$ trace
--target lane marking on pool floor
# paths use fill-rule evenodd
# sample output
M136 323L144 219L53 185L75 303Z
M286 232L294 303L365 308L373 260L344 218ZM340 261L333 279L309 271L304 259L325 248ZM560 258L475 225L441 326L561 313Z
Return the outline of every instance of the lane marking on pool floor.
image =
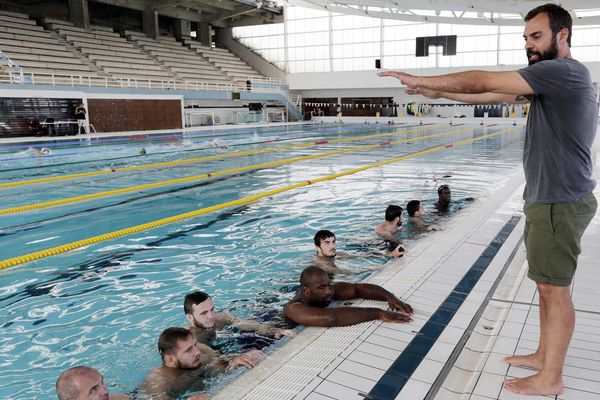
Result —
M154 221L91 237L77 241L0 261L0 270L36 260L59 254L97 243L127 235L148 230L161 226L207 214L219 210L253 202L263 198L272 196L302 187L321 182L332 180L374 168L419 156L441 151L447 149L443 144L423 151L386 160L341 172L307 180L291 185L263 192L258 194L245 197L189 212L180 214ZM523 128L515 127L475 138L456 142L453 148L514 131Z
M93 171L28 180L0 183L0 189L10 188L14 187L60 181L85 177L96 176L121 172L134 171L153 168L165 167L182 165L217 159L239 157L250 155L261 154L285 150L310 147L320 145L318 142L310 142L284 146L272 147L263 149L243 151L178 160L155 163L126 167ZM427 130L435 128L435 126L420 126L413 129L404 130L371 135L366 135L348 138L329 140L327 144L366 139L371 139L379 137L410 133L420 131Z
M304 156L241 167L226 170L218 171L169 180L100 192L37 203L7 208L5 209L0 209L0 215L12 214L32 210L58 206L121 194L165 186L206 179L213 177L225 175L250 170L284 165L302 161L363 150L376 148L405 142L421 140L464 132L472 130L474 128L465 128L451 131L432 134L423 136L401 139L394 141L388 141L370 145L367 145ZM447 144L447 148L452 147L452 144Z

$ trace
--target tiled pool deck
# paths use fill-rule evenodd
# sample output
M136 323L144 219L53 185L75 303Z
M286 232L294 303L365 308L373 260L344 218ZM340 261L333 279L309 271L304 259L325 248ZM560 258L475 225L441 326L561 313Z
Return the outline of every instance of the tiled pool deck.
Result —
M447 230L433 233L416 243L409 253L369 280L385 287L412 305L417 312L411 324L395 324L376 321L340 328L307 328L255 368L245 373L210 399L301 400L404 399L474 400L535 398L546 399L554 397L520 396L502 389L506 378L531 375L534 371L507 365L501 359L507 355L530 352L536 348L538 331L538 299L534 284L526 277L527 265L522 239L524 223L522 195L524 180L521 169L516 169L512 181L469 207L469 212L459 213ZM597 214L582 240L582 252L572 290L577 316L576 328L567 357L564 373L565 392L557 399L574 400L600 399L600 290L600 276L597 271L600 254L600 218ZM383 302L356 300L355 305L386 307ZM600 187L595 194L600 199Z

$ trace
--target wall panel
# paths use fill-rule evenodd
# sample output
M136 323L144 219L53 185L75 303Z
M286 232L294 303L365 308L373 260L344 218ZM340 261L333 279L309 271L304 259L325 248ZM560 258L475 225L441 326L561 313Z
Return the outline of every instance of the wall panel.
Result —
M0 100L0 137L34 136L43 134L43 127L39 124L47 118L52 118L56 121L75 120L74 111L82 99L76 98L34 98L2 97ZM77 133L74 127L63 126L57 128L59 134Z
M150 100L128 99L88 99L90 122L95 128L97 132L104 132L127 131L162 129L178 129L182 128L181 114L181 100Z

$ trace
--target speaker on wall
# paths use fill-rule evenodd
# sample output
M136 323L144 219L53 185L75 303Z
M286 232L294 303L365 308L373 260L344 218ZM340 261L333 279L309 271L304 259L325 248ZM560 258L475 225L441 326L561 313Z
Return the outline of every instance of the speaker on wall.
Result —
M248 107L249 109L249 111L261 111L263 107L263 104L261 103L249 103Z
M380 59L376 59L375 62L375 67L376 69L380 69L381 67L381 61Z

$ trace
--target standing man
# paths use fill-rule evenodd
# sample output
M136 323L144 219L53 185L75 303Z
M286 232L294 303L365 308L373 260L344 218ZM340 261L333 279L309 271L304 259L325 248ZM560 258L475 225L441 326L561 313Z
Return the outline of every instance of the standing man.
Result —
M76 109L75 110L75 116L78 122L78 134L82 134L82 128L84 134L87 133L85 124L86 120L86 110L83 103L80 103Z
M118 394L111 396L103 380L103 376L95 369L87 366L76 366L65 371L60 375L56 382L56 392L59 400L126 400L131 398L128 395Z
M580 251L580 238L596 212L597 202L592 192L596 182L591 178L593 166L591 152L597 125L598 107L589 71L583 64L571 58L570 43L572 28L571 16L566 10L555 4L545 4L530 11L525 18L524 40L529 66L516 71L498 72L472 71L432 77L418 77L399 72L383 72L378 75L395 77L407 86L407 92L433 98L443 97L472 104L532 102L527 125L524 152L524 165L526 184L524 193L526 222L524 235L529 267L528 276L536 282L540 298L540 336L537 350L532 354L506 357L505 362L538 369L537 373L529 377L506 380L505 387L509 390L524 395L558 395L564 391L562 376L563 365L575 325L575 314L570 292L570 287Z

